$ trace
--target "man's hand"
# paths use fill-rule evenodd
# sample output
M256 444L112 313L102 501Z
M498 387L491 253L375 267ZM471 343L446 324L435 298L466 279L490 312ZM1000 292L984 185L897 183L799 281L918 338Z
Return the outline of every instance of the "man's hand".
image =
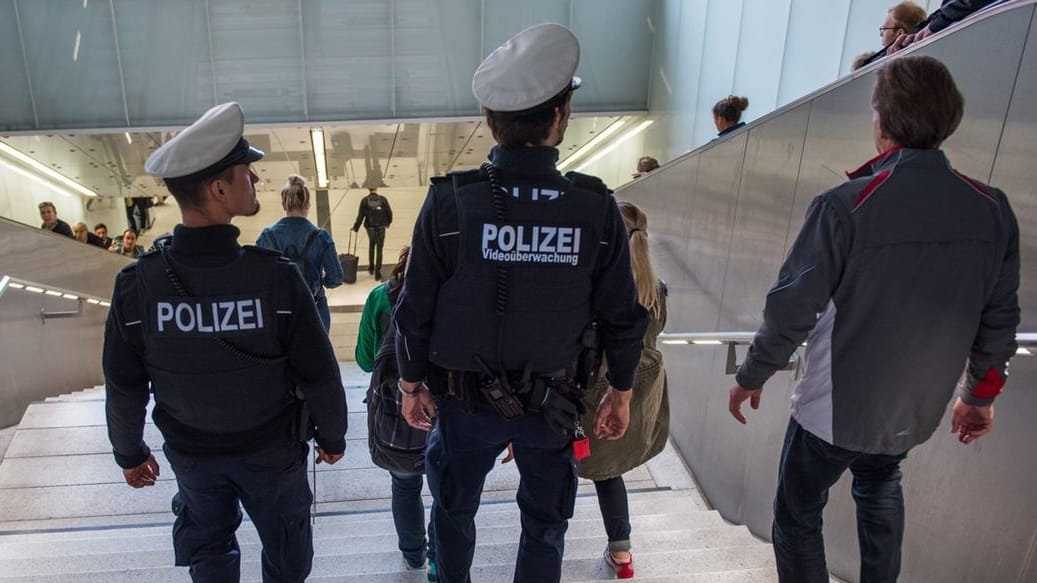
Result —
M329 465L333 465L344 457L345 452L338 454L329 454L323 451L320 447L316 447L315 452L316 452L315 461L316 464L326 463Z
M620 391L610 386L607 390L600 403L595 418L593 432L599 439L614 440L622 438L625 434L629 424L630 402L633 394L632 390Z
M887 51L888 54L892 54L907 47L916 42L919 42L934 34L928 26L917 32L912 34L900 34Z
M958 396L953 407L951 432L958 434L959 441L964 444L969 444L992 430L994 413L994 405L981 406L969 405Z
M140 488L148 486L153 486L160 474L160 468L158 463L153 455L149 455L147 459L141 464L134 468L123 470L124 478L127 484L134 488Z
M743 402L749 399L751 408L755 410L759 408L762 390L760 389L747 389L739 385L735 385L730 391L729 406L729 411L734 418L742 424L746 424L746 419L740 410Z
M432 431L432 420L437 414L437 409L433 398L425 386L421 383L408 382L401 379L400 383L401 391L415 394L411 395L407 394L402 395L401 406L403 415L408 424L413 428L425 431Z

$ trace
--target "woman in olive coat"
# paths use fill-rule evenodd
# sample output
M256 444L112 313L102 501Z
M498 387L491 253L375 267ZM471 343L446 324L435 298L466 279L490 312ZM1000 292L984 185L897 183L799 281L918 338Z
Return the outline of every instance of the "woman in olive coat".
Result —
M630 541L630 523L626 489L623 479L624 473L648 461L664 448L669 435L669 409L666 377L661 354L657 348L657 336L661 333L666 321L666 287L655 275L649 258L647 218L642 210L630 202L618 202L629 237L631 260L639 301L649 312L649 322L639 365L636 373L630 410L630 422L626 435L620 440L598 440L590 431L591 455L579 465L579 476L594 481L609 543L604 555L605 561L616 573L618 578L630 578L634 575ZM585 395L587 410L583 423L584 427L593 427L595 411L607 388L606 376L600 375L602 380Z

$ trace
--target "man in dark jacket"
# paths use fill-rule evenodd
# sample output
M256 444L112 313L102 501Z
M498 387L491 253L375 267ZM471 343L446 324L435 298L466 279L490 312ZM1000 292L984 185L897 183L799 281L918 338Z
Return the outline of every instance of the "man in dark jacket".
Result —
M42 222L40 229L46 230L72 238L74 237L70 225L64 221L58 218L56 208L52 202L41 202L38 207Z
M974 13L993 4L1003 3L1007 0L943 0L941 7L935 11L924 21L919 25L917 30L910 34L903 34L888 48L887 53L893 53L914 43L922 40L947 28L951 25L970 16Z
M1020 319L1017 294L1020 267L1018 226L1006 194L954 171L938 146L954 132L963 114L963 101L946 66L929 56L894 59L879 70L872 98L877 157L849 175L851 180L817 197L766 301L764 319L730 392L730 413L743 424L742 402L758 408L763 385L806 339L803 376L793 393L790 419L780 463L772 538L782 583L828 583L821 526L828 490L848 468L853 473L860 545L862 582L893 582L898 577L904 520L900 465L910 449L926 441L936 429L966 365L953 409L952 429L966 445L992 430L993 402L1005 383L1009 358L1016 352L1015 331Z
M357 218L352 230L357 233L361 225L365 226L369 242L369 258L368 271L375 276L376 280L381 280L382 257L386 230L392 223L392 212L388 199L377 192L377 187L370 187L368 195L361 200Z
M179 491L173 500L173 542L176 565L188 567L195 583L238 581L241 555L235 534L245 508L263 543L262 565L263 581L302 583L310 572L313 554L309 507L313 497L306 479L306 434L315 433L318 462L336 463L345 453L346 405L337 362L307 286L294 264L277 252L239 245L233 216L254 216L259 210L251 164L264 156L242 137L244 115L236 102L219 105L149 156L144 169L163 180L180 207L184 223L176 227L170 241L123 270L117 278L106 328L103 354L109 439L127 484L135 488L155 485L160 467L143 438L146 408L152 392L156 401L152 417L164 440L164 453L174 471ZM308 402L313 426L296 395Z

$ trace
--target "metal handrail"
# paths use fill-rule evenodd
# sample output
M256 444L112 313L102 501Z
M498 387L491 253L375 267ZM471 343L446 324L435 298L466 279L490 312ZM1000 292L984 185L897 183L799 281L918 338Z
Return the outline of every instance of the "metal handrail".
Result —
M755 332L705 332L703 333L663 333L658 336L658 341L663 344L672 345L686 345L727 346L727 351L725 374L736 374L739 366L735 346L751 344L755 336ZM1018 355L1029 356L1035 354L1029 349L1037 346L1037 333L1029 332L1016 333L1016 341L1019 347L1017 351ZM797 379L799 375L800 358L798 353L793 353L788 364L783 370L793 371ZM800 346L806 346L805 342Z
M0 278L0 298L2 298L8 290L12 289L78 302L75 310L54 311L40 310L40 316L42 320L76 317L82 314L84 304L88 304L106 308L111 306L109 298L103 298L45 284L3 274Z

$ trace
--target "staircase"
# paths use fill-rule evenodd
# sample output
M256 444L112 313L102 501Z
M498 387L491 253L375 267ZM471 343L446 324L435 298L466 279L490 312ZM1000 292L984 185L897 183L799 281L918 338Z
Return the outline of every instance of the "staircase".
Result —
M172 567L170 498L175 490L175 479L160 450L161 437L150 422L144 432L162 468L161 480L153 487L135 491L127 486L112 458L104 423L104 392L102 386L32 404L25 413L0 464L0 583L33 582L119 583L133 581L156 583L190 581L186 569ZM728 524L705 504L678 455L669 446L659 457L627 474L637 579L657 583L760 583L776 581L771 547L752 536L745 527ZM369 377L351 365L342 365L350 416L347 456L335 466L316 467L315 557L310 582L422 582L425 571L408 571L398 551L390 511L389 474L373 465L367 452L365 409L362 401ZM513 500L519 477L514 464L498 465L487 478L484 501L477 518L479 545L474 556L473 581L511 581L520 529L518 508ZM563 580L570 582L611 580L611 573L600 558L606 542L592 483L581 481L575 514L568 531ZM242 552L242 582L260 582L260 545L253 525L246 520L238 531Z

